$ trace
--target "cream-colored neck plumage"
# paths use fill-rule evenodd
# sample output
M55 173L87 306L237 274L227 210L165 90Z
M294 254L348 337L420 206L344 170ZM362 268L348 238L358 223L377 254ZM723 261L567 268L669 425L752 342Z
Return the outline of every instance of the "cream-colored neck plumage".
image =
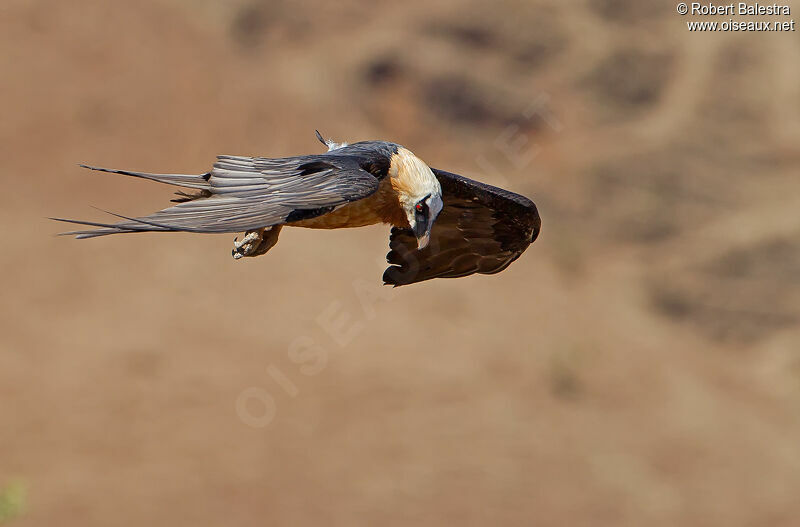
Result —
M438 180L427 165L410 151L400 146L397 151L392 157L389 172L391 184L398 196L401 206L410 207L428 195L441 195L441 187Z

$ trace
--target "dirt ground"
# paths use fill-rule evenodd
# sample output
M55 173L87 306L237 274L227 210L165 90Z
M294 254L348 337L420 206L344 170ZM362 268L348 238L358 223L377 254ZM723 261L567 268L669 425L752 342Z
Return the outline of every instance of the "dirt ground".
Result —
M341 2L5 0L0 8L0 153L3 295L0 305L0 488L18 489L8 525L287 525L788 526L800 523L800 39L797 33L689 33L673 5L655 1ZM79 169L77 162L147 171L203 173L217 154L280 156L319 151L313 129L339 140L388 139L404 144L431 165L506 187L535 199L544 222L541 238L506 272L391 289L380 286L389 232L384 226L332 232L285 230L277 247L265 257L237 262L230 257L233 235L130 235L79 242L53 235L63 229L47 216L105 220L98 208L135 215L162 208L171 193L166 186Z

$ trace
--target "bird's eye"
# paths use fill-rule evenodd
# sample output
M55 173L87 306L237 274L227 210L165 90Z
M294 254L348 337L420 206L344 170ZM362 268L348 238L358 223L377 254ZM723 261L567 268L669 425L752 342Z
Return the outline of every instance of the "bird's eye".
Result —
M423 206L421 203L417 203L415 206L416 211L418 212L422 212L424 207Z

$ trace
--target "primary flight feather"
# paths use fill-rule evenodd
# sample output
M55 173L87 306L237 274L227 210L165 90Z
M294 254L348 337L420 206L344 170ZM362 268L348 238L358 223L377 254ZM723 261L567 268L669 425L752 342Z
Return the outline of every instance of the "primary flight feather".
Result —
M80 239L123 233L156 231L214 233L246 232L241 241L234 240L233 258L263 255L276 244L282 226L332 229L386 223L392 225L387 268L383 276L384 283L399 286L439 277L459 277L476 273L489 274L500 272L521 255L540 232L540 220L535 204L523 196L447 172L431 168L402 145L383 141L367 141L350 144L325 141L317 131L317 137L329 148L326 153L283 158L219 156L211 171L200 175L156 174L83 166L89 169L135 176L189 189L177 192L176 205L143 217L131 218L117 215L122 221L114 224L53 218L57 220L97 228L63 233Z

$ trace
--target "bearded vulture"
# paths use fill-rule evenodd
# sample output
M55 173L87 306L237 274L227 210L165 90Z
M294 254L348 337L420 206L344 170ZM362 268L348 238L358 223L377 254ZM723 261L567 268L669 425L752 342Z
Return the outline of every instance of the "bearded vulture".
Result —
M160 231L174 232L221 233L246 232L242 240L234 239L233 258L261 256L273 247L283 226L331 229L386 223L392 225L387 260L390 265L384 272L383 282L393 286L406 285L431 279L461 277L476 273L491 274L502 271L521 255L540 233L540 220L536 206L526 197L451 173L431 168L403 146L386 141L367 141L350 144L326 140L317 132L318 139L329 148L326 153L283 158L219 156L211 171L200 175L156 174L82 166L89 169L138 177L189 189L194 192L177 191L176 205L143 217L132 218L113 214L123 220L112 224L56 218L52 219L98 228L61 233L82 239L121 233Z

